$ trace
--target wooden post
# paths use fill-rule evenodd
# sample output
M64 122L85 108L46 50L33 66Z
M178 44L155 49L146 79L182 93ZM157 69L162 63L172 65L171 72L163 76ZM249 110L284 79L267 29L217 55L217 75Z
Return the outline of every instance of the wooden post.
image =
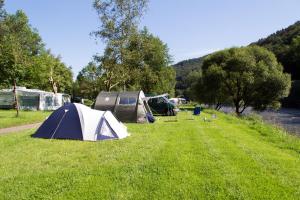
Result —
M15 108L17 112L16 117L20 116L19 115L19 105L17 96L16 85L16 80L14 80L13 92L14 94L14 108Z

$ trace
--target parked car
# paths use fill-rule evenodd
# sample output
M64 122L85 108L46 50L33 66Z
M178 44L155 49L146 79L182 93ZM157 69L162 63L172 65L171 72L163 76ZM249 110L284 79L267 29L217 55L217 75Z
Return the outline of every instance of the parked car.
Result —
M186 99L182 98L173 98L169 99L170 101L171 102L177 106L178 105L187 104L187 103Z
M151 109L153 114L157 115L157 114L161 115L174 116L177 114L178 110L178 109L176 106L176 105L169 101L169 99L164 96L157 96L153 97L149 97L148 100L148 104Z

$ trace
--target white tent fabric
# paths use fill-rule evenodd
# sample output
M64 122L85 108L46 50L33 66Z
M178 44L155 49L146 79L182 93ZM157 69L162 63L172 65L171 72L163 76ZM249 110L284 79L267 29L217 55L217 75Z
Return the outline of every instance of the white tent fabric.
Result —
M78 113L81 125L82 130L83 140L91 141L95 141L103 139L122 139L128 136L127 127L117 120L110 111L100 111L92 109L84 105L75 103L76 108Z

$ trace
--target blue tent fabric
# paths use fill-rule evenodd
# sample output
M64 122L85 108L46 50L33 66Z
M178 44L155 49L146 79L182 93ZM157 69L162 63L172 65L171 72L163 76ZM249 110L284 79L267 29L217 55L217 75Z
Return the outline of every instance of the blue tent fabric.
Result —
M151 114L153 113L147 113L146 115L148 122L153 123L155 122L155 119L153 115Z
M46 120L32 137L40 138L57 139L55 138L64 139L72 139L83 140L83 135L79 116L75 105L73 104L66 104L52 113L47 120Z

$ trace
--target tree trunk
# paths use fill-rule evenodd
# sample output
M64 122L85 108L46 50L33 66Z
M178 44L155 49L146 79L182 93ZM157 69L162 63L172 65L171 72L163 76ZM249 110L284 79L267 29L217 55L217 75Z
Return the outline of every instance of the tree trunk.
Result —
M54 81L52 76L51 75L49 79L52 89L53 93L56 94L57 94L57 86L55 81Z
M221 103L217 103L215 106L215 110L219 111L220 110L222 106Z
M16 85L16 80L14 80L13 95L14 93L14 107L16 110L17 111L16 116L17 118L19 115L19 105L17 96Z
M241 114L240 109L240 102L239 101L235 101L234 105L235 103L235 112L237 115L238 116L242 115Z

